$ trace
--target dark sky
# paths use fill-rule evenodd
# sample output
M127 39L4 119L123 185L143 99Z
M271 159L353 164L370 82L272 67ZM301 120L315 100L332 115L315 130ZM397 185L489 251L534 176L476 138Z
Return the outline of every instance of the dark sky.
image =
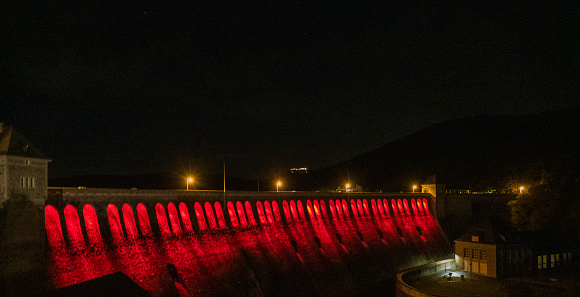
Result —
M462 5L433 3L411 4L406 1L382 1L378 4L317 4L283 1L273 4L232 1L208 1L204 4L175 1L134 1L96 1L90 4L52 1L48 4L20 3L26 1L1 1L0 6L0 120L13 124L52 160L48 174L52 177L92 173L131 174L164 171L182 173L189 171L199 175L220 173L224 160L230 174L245 178L268 180L281 171L294 167L319 168L341 162L435 123L453 118L482 114L524 114L579 105L579 10L577 1L511 4L506 1L467 1Z

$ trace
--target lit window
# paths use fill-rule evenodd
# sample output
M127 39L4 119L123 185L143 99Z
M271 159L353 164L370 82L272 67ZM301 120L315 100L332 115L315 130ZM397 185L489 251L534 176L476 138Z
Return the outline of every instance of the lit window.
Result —
M542 256L539 255L538 258L538 270L542 269Z
M487 251L483 250L481 250L480 255L481 256L480 259L483 260L487 260Z
M555 255L553 254L551 254L550 261L550 267L553 268L555 267Z
M470 252L469 248L464 248L464 257L468 258L470 256Z
M472 251L472 258L476 259L480 258L478 256L478 250L474 249Z
M560 266L560 254L556 254L555 257L556 266Z
M543 263L542 268L546 269L547 267L548 269L547 264L547 255L543 255L542 258L543 256Z

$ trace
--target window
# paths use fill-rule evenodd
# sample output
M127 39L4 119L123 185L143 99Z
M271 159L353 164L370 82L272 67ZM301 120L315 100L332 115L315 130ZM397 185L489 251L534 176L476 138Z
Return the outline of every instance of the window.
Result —
M555 267L555 256L556 255L552 254L550 256L550 267L553 268Z
M481 250L480 253L480 259L483 260L487 260L487 251L483 250Z
M468 258L470 256L470 252L469 248L464 248L464 257Z
M556 266L560 266L560 254L556 254L555 256L555 260Z
M547 265L547 255L543 255L542 257L543 259L543 263L542 268L544 269L548 268Z
M540 255L538 255L538 270L542 269L542 256Z
M472 258L477 259L479 258L478 251L479 250L473 249L472 252Z
M22 188L29 188L34 187L36 186L34 178L25 177L21 177L20 182Z

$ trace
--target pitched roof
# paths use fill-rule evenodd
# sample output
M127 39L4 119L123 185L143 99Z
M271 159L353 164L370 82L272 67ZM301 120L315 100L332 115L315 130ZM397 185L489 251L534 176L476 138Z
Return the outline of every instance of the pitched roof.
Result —
M487 216L481 220L473 227L457 239L455 241L468 242L475 242L494 245L513 244L522 243L520 231L512 226L501 218L497 216ZM478 241L474 241L472 236L479 236Z
M42 159L49 160L49 158L44 155L38 150L23 136L14 130L12 126L4 126L0 122L0 155L7 155L24 157Z

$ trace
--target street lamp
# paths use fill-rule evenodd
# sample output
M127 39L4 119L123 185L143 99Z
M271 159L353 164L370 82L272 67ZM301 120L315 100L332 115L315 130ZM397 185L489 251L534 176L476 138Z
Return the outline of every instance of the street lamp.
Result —
M279 180L276 185L277 185L277 193L279 190L279 186L281 186L281 182Z
M413 193L416 191L414 190L418 187L415 185L413 185L412 189L413 187Z
M189 177L187 180L187 191L189 191L189 184L193 182L193 178Z
M351 186L348 184L346 184L345 189L346 187L346 192L348 192L348 188Z
M522 187L519 188L520 193L521 195L524 189L523 185Z

